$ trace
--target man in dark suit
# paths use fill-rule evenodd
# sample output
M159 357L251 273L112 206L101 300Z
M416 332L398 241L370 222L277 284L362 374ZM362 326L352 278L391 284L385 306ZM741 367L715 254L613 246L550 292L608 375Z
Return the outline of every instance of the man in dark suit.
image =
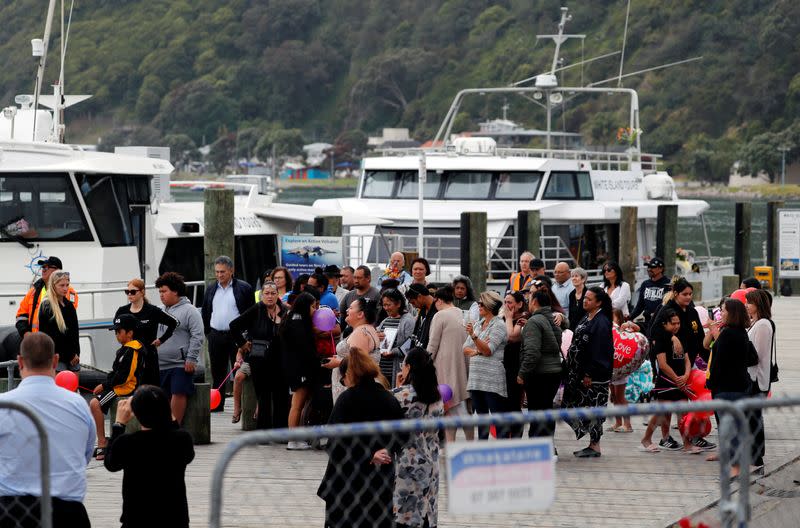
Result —
M225 390L221 383L235 363L237 348L229 331L230 322L255 303L254 290L248 283L234 278L234 263L229 256L220 256L215 259L214 268L217 281L206 289L202 308L202 318L207 339L211 368L213 388L219 388L222 398L220 405L211 412L220 412L224 410Z

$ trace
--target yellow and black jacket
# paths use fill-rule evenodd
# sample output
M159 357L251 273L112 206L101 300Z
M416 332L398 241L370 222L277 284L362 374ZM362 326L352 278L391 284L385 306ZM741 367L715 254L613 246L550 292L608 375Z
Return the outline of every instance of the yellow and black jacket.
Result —
M125 344L116 352L116 356L112 367L112 371L108 374L107 379L103 384L104 391L113 390L117 396L126 396L131 394L140 383L142 370L142 352L143 346L138 340L132 340Z

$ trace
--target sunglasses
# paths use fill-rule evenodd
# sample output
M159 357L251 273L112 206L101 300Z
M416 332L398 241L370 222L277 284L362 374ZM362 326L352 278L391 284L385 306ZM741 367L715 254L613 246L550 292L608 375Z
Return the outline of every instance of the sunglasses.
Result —
M480 307L485 307L485 304L483 302L479 301L478 300L477 305Z
M137 289L132 289L130 290L127 289L123 290L126 295L134 295L140 291L142 290Z

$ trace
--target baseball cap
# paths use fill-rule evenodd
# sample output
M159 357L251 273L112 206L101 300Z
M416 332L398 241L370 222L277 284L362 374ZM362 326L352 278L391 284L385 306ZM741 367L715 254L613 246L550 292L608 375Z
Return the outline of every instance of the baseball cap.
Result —
M139 320L134 316L130 314L121 314L119 317L115 318L113 326L109 330L136 330L139 326Z
M341 277L341 271L339 267L335 265L329 265L325 267L323 272L326 276L331 277Z
M63 265L61 260L57 257L53 256L50 256L46 259L40 260L36 263L40 266L45 266L54 267L58 269L63 269Z
M407 296L413 297L420 296L430 296L430 292L426 286L418 283L415 283L410 285L407 291Z
M647 262L646 267L649 269L651 269L659 267L664 267L664 261L657 257L654 257Z

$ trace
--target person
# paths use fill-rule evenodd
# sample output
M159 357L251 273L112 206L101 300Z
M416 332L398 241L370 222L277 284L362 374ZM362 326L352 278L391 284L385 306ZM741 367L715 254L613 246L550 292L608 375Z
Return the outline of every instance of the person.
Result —
M467 386L475 413L479 414L500 413L504 412L507 406L506 399L508 394L507 390L505 370L503 364L503 354L507 339L506 327L501 318L497 317L502 305L502 298L495 291L488 291L480 294L478 303L480 318L477 322L467 322L465 329L468 335L463 347L463 352L469 363L469 372ZM490 432L488 427L483 426L478 428L478 438L487 441ZM503 434L498 430L498 435Z
M747 277L741 281L739 288L742 289L753 288L758 289L762 289L762 285L760 281L754 277Z
M677 346L674 338L678 333L681 323L679 315L672 308L666 309L659 321L665 331L659 333L659 338L653 341L652 352L657 358L658 371L655 376L655 387L652 393L655 400L669 402L683 401L687 399L686 389L691 371L690 356ZM670 422L670 416L667 412L665 415L654 415L649 421L641 442L640 450L652 453L658 453L661 449L652 442L652 435L656 427ZM681 431L685 453L696 454L702 452L701 448L691 445L691 439L686 436L685 432Z
M306 403L310 400L312 393L324 380L316 350L312 317L318 306L316 299L309 293L303 292L297 296L291 310L287 313L278 329L283 370L288 385L292 393L291 404L288 420L288 428L300 427L302 411ZM286 448L292 450L310 449L310 445L306 442L289 441Z
M550 298L550 304L555 324L564 330L570 328L569 324L569 320L565 315L565 309L561 305L557 298L552 291L552 282L550 278L545 275L540 275L535 277L531 284L529 292L528 302L533 294L538 291L543 291L547 293Z
M346 288L340 286L340 279L342 275L340 268L333 264L326 266L323 271L326 276L329 280L329 291L333 293L337 300L337 305L335 309L339 310L339 305L348 292Z
M610 398L612 403L616 406L627 406L628 403L625 394L627 384L629 377L625 376L611 381L610 388ZM640 328L632 322L626 322L621 310L615 308L612 310L615 347L620 331L627 332L637 332ZM622 433L632 433L633 430L630 416L616 416L614 425L606 429L611 432Z
M292 291L293 285L292 277L290 272L286 267L278 266L272 270L268 279L275 283L278 290L279 295L281 298Z
M410 348L410 342L413 334L415 321L412 315L407 311L405 298L397 289L388 289L381 294L381 303L386 316L377 327L378 336L381 341L381 351L380 366L381 372L391 383L395 383L406 353ZM383 346L385 342L385 331L388 327L396 330L391 346Z
M630 319L634 320L641 315L645 318L639 325L643 333L648 334L651 322L656 312L662 304L665 293L670 290L670 279L664 275L664 263L660 258L656 257L651 259L646 263L646 267L649 278L643 282L639 288L639 293L635 308L629 315Z
M542 276L546 276L546 269L545 264L543 260L538 258L534 258L530 264L531 272L533 277Z
M422 431L413 434L397 457L393 509L396 526L403 527L437 526L439 478L439 435L434 431ZM444 413L444 408L438 388L438 381L435 368L429 355L424 348L414 347L407 353L398 377L398 388L394 390L394 395L403 410L405 419L421 420L441 417Z
M320 297L320 305L329 307L336 313L339 309L339 302L329 286L329 278L323 273L321 268L317 268L313 274L309 276L307 286L315 288L318 290Z
M255 303L254 289L247 283L234 277L234 262L225 255L215 258L214 269L217 281L206 289L201 312L207 338L213 388L220 389L221 402L212 412L222 412L225 406L226 390L221 385L236 362L236 346L229 330L230 321L242 314Z
M724 302L721 314L722 318L720 325L711 324L711 332L714 339L709 360L706 385L711 392L712 398L730 401L735 401L748 397L751 390L751 380L748 370L748 350L750 345L747 333L747 328L750 323L745 306L738 299L729 299ZM729 460L734 461L730 474L731 478L738 476L740 469L735 452L738 447L738 440L733 438L729 446L730 454Z
M431 354L440 383L449 385L452 390L452 396L445 406L447 416L467 416L471 414L467 384L467 362L463 350L467 335L460 310L453 305L453 288L449 284L438 289L435 295L435 301L436 311L430 323L430 333L426 351ZM456 429L446 428L445 433L448 442L455 441ZM464 426L464 432L467 440L473 440L474 434L472 426Z
M276 283L269 281L263 283L261 301L230 322L231 333L237 346L237 362L240 363L246 358L250 369L258 403L258 414L257 425L258 429L286 428L288 423L289 389L284 378L278 330L283 319L286 315L279 299ZM233 423L237 423L241 415L241 405L237 406L234 399L234 408Z
M399 451L407 435L384 434L346 438L331 438L326 448L329 458L325 473L316 494L325 501L325 526L330 528L369 527L394 527L393 500L395 484L395 462L393 454ZM343 379L347 387L335 403L329 420L329 424L366 422L403 419L404 414L399 401L375 379L382 378L377 364L366 351L354 347L349 350L346 373Z
M145 347L143 358L143 376L142 383L153 384L160 384L158 348L172 336L178 323L175 318L150 303L146 296L144 280L135 278L128 282L127 287L124 291L129 303L117 309L114 320L123 314L130 314L137 318L139 324L136 337ZM158 337L160 327L164 328Z
M747 368L752 384L751 396L767 397L771 387L771 367L776 345L776 328L773 321L769 295L764 289L757 289L745 293L746 307L751 323L748 329L748 337L755 348L758 356L758 364ZM765 433L762 413L759 409L749 412L750 429L754 431L752 465L759 467L764 465L763 458L765 454Z
M560 305L564 308L565 315L569 318L570 298L570 293L576 288L571 280L571 274L569 264L563 261L556 264L553 271L554 281L551 288Z
M523 395L523 386L517 383L517 376L519 371L522 340L522 331L529 316L524 295L520 292L508 292L504 299L504 319L508 337L503 356L503 364L506 375L506 385L508 394L506 402L508 412L521 412ZM519 425L510 425L509 430L509 436L517 438L522 436L523 426Z
M24 404L37 414L46 430L49 448L50 478L50 492L52 500L52 527L57 528L87 528L91 525L83 503L87 487L86 466L91 459L95 441L94 423L84 399L77 394L63 389L55 384L55 370L59 360L53 341L46 333L29 333L23 337L17 362L22 380L16 388L0 395L0 402ZM40 445L39 435L30 419L15 410L0 408L0 445L4 454L0 469L0 526L17 526L16 521L38 506L41 487Z
M122 513L120 519L122 528L148 526L168 526L172 528L189 528L189 517L185 479L185 470L195 457L192 437L188 432L179 428L172 418L169 396L159 387L151 385L142 385L136 389L131 398L118 402L116 421L112 426L112 435L108 444L104 465L107 470L112 472L123 471L122 488ZM142 430L126 434L126 424L135 416Z
M130 314L123 314L114 320L113 331L118 342L122 345L116 353L111 372L107 373L107 379L92 390L95 397L90 400L89 405L92 416L95 422L97 437L97 447L94 452L94 457L98 460L104 460L107 441L105 435L105 415L117 397L130 395L140 383L142 372L141 357L143 353L143 345L140 341L133 339L139 324L137 318Z
M59 270L50 274L48 281L45 297L40 303L38 318L39 326L38 330L50 336L55 344L55 350L59 357L59 364L56 371L70 370L76 372L80 370L80 357L79 326L77 314L74 306L68 297L70 286L70 273Z
M602 287L590 287L584 298L584 308L587 314L574 331L574 335L567 356L568 371L564 386L562 408L588 407L606 407L608 400L608 387L612 377L614 348L612 330L611 299ZM573 453L578 458L601 457L600 440L602 436L604 417L590 419L576 418L567 422L575 432L576 438L580 439L588 433L590 437L589 446Z
M519 369L515 372L515 384L524 388L527 398L527 410L544 410L553 408L553 401L561 383L562 375L561 328L554 324L550 296L545 292L539 291L531 296L529 308L531 314L524 325L522 332L522 345ZM545 436L553 437L555 430L555 422L548 422L539 427L530 426L528 437Z
M340 304L339 309L340 324L343 337L348 337L353 328L346 326L346 319L347 309L352 305L353 301L359 298L364 298L372 300L376 302L380 301L380 293L378 289L371 286L371 272L368 266L362 265L355 269L353 276L354 287L343 299Z
M535 276L531 269L531 264L535 257L530 251L524 251L520 256L520 271L513 273L510 277L506 290L507 292L522 291L528 290L531 282Z
M398 288L400 292L406 294L412 284L416 284L427 287L428 285L427 277L431 274L431 270L430 265L427 259L419 257L411 261L411 281L400 285Z
M36 264L40 267L41 273L41 277L35 281L21 302L17 311L15 326L20 336L23 337L27 333L33 331L38 331L39 309L41 301L46 298L47 286L48 280L51 274L55 271L61 270L63 267L62 261L57 257L51 256L46 259L38 260ZM72 303L77 310L78 305L78 294L70 287L66 296Z
M426 349L430 338L430 329L432 321L437 311L436 304L434 298L430 293L427 287L417 284L412 284L406 293L409 304L417 310L417 315L413 334L415 338L415 345Z
M452 285L454 289L454 306L462 310L465 321L476 321L480 318L477 300L469 277L462 275L458 275L452 280Z
M571 279L574 289L569 293L568 300L568 318L570 328L575 328L585 315L583 308L583 301L587 288L586 284L588 277L587 271L580 267L576 267L571 272Z
M292 289L285 294L281 297L281 301L290 305L292 304L294 299L302 292L307 291L306 287L310 276L309 274L300 274L293 282Z
M156 279L155 283L161 301L164 306L164 312L175 319L178 325L169 342L161 344L158 355L160 374L160 385L169 398L172 414L178 423L182 424L189 397L195 392L194 375L200 360L204 336L204 329L201 315L188 299L186 286L182 276L174 272L166 272Z
M604 289L611 299L612 303L612 309L617 309L621 310L624 317L628 319L629 313L629 304L631 297L631 289L629 284L623 280L623 273L619 265L613 261L609 261L604 265L603 270L604 277L603 279Z
M344 289L348 292L353 290L355 288L354 275L355 269L350 266L344 266L341 270L341 276L339 281L340 287Z
M374 325L377 314L377 303L370 299L361 297L354 300L348 308L345 321L353 330L350 335L336 346L336 355L322 365L332 371L331 380L332 393L334 404L338 398L345 390L344 386L340 383L341 379L338 368L341 364L342 360L348 356L350 349L355 347L367 351L377 366L381 361L380 346L381 340Z
M400 285L411 283L412 279L409 273L404 270L405 258L402 252L393 252L390 256L389 262L387 268L382 275L376 278L374 286L380 288L384 280L391 279L398 280Z

